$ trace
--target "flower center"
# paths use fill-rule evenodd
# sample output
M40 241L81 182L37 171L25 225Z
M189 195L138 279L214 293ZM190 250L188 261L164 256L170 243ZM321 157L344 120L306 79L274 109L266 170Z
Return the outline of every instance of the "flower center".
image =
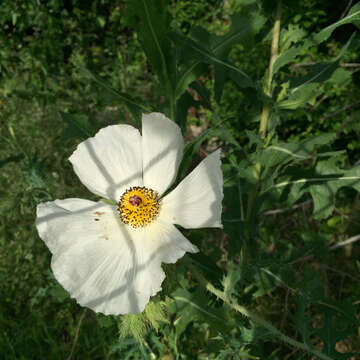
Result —
M143 187L132 187L126 190L122 195L118 204L118 211L119 211L121 220L126 224L128 224L135 228L144 226L148 224L154 220L157 216L159 212L160 205L158 199L158 194L154 190Z

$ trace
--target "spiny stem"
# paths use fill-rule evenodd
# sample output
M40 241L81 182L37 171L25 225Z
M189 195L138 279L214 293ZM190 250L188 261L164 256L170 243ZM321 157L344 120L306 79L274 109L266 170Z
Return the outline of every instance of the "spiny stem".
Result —
M238 304L232 300L228 299L223 292L217 289L201 275L193 265L189 264L193 275L195 276L201 285L202 285L210 292L227 304L232 308L246 317L250 319L256 323L264 327L272 333L276 335L280 340L296 348L300 349L318 357L319 359L324 360L333 360L333 359L304 343L299 342L291 338L284 334L270 323L257 314L249 310L245 307Z
M273 33L270 59L268 71L268 77L267 82L265 88L265 94L271 97L272 91L271 92L273 73L273 67L276 59L278 55L279 42L280 34L280 21L281 17L282 1L278 0L275 20L273 28ZM263 106L261 118L259 131L262 138L265 138L270 114L271 110L271 105L269 102L265 102L264 106Z

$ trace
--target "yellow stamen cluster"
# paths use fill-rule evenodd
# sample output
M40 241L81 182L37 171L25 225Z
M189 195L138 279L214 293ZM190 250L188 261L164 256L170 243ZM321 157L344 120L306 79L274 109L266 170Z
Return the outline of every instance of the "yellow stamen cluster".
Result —
M159 212L160 204L159 206L158 195L154 190L143 187L132 187L124 192L118 204L118 211L119 211L121 220L126 224L128 224L135 228L144 226L148 224L154 220L157 216Z

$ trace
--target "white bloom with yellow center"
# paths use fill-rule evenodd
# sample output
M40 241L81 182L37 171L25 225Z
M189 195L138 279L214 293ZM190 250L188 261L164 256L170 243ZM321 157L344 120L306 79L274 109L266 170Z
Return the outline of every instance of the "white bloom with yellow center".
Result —
M100 130L95 136L81 143L69 159L82 183L93 193L116 202L118 206L74 198L38 204L36 223L39 235L53 254L51 266L57 280L79 304L105 314L122 314L142 312L151 297L161 290L161 284L165 277L160 263L174 263L187 252L195 253L199 250L186 239L174 224L187 228L221 227L221 204L223 196L223 183L219 150L206 157L173 191L163 196L175 179L183 153L184 143L179 127L160 113L153 113L142 116L142 136L134 127L127 125L113 125Z

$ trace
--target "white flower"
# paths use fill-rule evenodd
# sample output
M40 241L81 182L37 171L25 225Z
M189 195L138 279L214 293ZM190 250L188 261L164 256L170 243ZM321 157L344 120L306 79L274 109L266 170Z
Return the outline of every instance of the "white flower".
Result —
M223 178L220 168L220 151L215 151L201 162L172 192L163 196L175 179L182 156L184 144L179 127L160 113L151 113L142 117L142 137L137 129L128 125L109 126L99 131L95 136L81 143L69 159L82 183L93 193L116 202L118 206L74 198L38 204L36 222L38 233L53 254L51 266L57 280L79 304L105 314L122 314L142 312L151 297L161 290L161 284L165 277L160 263L174 263L187 252L195 253L199 250L186 239L174 224L187 228L221 227L221 210Z

